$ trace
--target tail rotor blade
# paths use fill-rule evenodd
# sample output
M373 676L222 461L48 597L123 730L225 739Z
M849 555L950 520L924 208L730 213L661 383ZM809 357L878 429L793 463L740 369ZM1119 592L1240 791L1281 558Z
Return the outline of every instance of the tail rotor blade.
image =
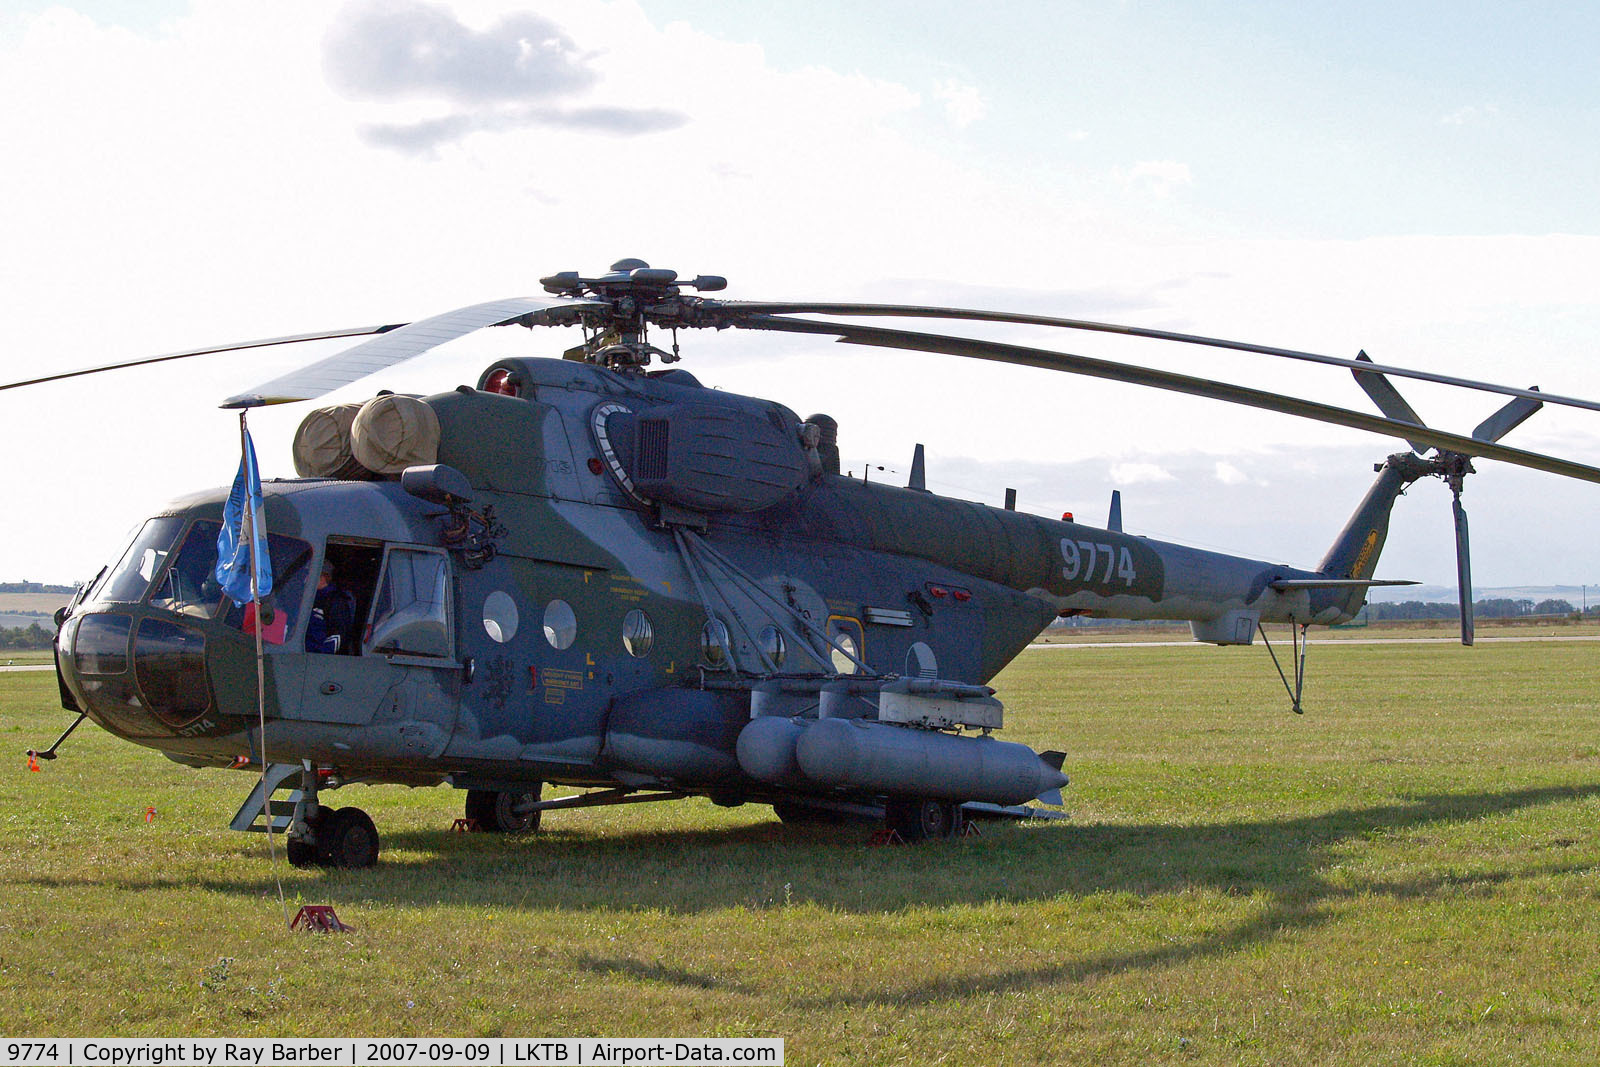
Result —
M1383 414L1393 420L1425 427L1421 419L1384 375L1376 371L1353 369L1352 373L1357 383L1368 395ZM1416 454L1425 454L1429 448L1427 444L1407 439ZM1363 350L1355 357L1358 361L1370 363L1371 359Z
M1474 642L1474 628L1468 523L1467 516L1457 492L1452 502L1456 539L1459 602L1461 627L1461 643L1470 647Z
M1476 439L1489 442L1496 442L1535 413L1543 406L1542 402L1519 396L1510 401L1482 422L1473 431L1471 436ZM1538 386L1531 386L1529 391L1537 391Z

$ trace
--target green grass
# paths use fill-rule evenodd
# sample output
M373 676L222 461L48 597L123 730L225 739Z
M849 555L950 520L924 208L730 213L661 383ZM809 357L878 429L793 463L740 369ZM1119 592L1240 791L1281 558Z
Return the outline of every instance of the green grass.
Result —
M1262 649L1091 649L1026 654L999 679L1012 739L1068 750L1070 822L987 826L981 839L912 848L869 848L861 828L794 831L755 806L724 810L700 801L554 814L534 839L449 834L460 793L353 787L331 798L367 808L386 839L381 866L362 872L303 872L269 861L264 840L224 829L250 782L241 774L191 771L86 726L39 775L20 756L64 727L50 673L0 675L0 828L0 1017L10 1035L448 1035L785 1036L790 1063L1595 1063L1600 1050L1600 647L1590 643L1478 646L1317 645L1304 716L1294 716ZM277 899L279 880L290 904L330 902L357 931L343 935L288 934Z

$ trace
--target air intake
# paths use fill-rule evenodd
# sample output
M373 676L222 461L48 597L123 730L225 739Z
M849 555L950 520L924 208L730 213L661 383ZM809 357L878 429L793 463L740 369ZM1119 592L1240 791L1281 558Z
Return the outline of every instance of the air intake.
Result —
M668 477L669 421L661 418L646 418L639 420L637 434L636 477L641 480L662 480Z

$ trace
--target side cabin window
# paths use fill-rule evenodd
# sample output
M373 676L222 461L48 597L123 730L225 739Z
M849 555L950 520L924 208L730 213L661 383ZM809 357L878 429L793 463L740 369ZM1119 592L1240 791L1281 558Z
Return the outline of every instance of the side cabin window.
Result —
M363 625L375 602L383 556L382 544L330 537L325 545L322 564L314 570L316 588L307 625L304 644L306 652L355 656L361 653Z
M378 583L371 622L365 644L368 651L386 655L402 655L449 659L453 653L449 561L444 552L429 549L392 547L388 551Z
M861 623L853 617L832 615L827 620L827 635L832 643L828 653L835 671L840 674L858 674L862 669L855 660L865 660L865 641Z

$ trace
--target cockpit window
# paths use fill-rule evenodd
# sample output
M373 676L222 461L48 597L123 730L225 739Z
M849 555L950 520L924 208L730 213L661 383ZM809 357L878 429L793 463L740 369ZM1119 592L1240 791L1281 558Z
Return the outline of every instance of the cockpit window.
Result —
M152 605L176 612L207 618L215 617L223 603L223 593L214 573L217 561L217 540L221 525L213 521L200 521L193 525L177 550L171 564L152 593L150 600Z
M268 533L269 553L273 576L273 590L269 600L276 616L263 628L263 637L269 644L282 645L295 633L306 589L312 550L309 544L296 538ZM226 620L229 625L254 633L254 618L248 605L241 607L224 598L221 603L227 612ZM208 560L210 568L214 570L217 558L217 539L221 524L214 522L199 522L194 526L197 532L205 528L209 546Z
M226 597L215 577L221 524L214 520L194 521L152 590L149 602L152 606L201 618L214 618L225 611L229 625L244 629L247 609L232 604ZM311 549L306 542L282 535L268 533L269 554L274 581L270 599L276 617L262 632L268 643L283 644L286 634L292 632L301 607Z
M89 597L92 602L136 602L143 598L152 581L160 570L183 523L181 515L149 519L141 528L108 576L98 584Z

